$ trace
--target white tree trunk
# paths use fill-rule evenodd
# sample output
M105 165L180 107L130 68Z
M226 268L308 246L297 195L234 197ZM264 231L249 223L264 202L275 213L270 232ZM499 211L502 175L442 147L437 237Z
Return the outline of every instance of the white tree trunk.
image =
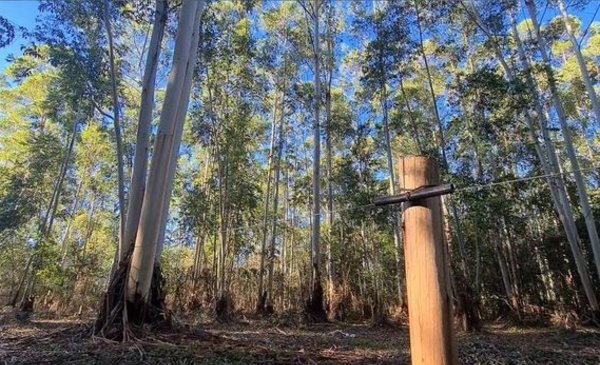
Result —
M545 173L549 175L560 173L559 163L554 146L547 129L547 122L544 118L543 106L533 78L530 72L531 67L519 35L516 23L516 15L511 10L511 31L516 43L519 56L525 70L525 75L528 89L533 97L535 110L540 122L540 128L544 142L543 148L538 142L534 124L528 110L525 110L525 118L529 128L531 137L535 144L536 150ZM592 285L590 276L584 259L571 205L561 176L556 175L548 178L551 195L555 203L555 207L565 231L585 293L591 308L595 311L599 310L597 299ZM513 80L515 72L510 69L498 51L498 56L508 77ZM542 152L544 147L547 153Z
M190 83L185 82L188 70L193 70L196 60L197 43L193 45L193 39L197 37L199 18L204 5L204 1L191 0L184 0L182 6L175 45L173 64L160 119L154 150L147 187L144 194L140 221L132 257L127 288L127 300L134 303L138 301L147 302L152 278L154 262L159 240L162 234L160 230L164 227L161 223L166 210L165 198L170 185L171 169L172 162L177 160L172 154L179 149L181 134L179 130L183 128L177 125L178 120L183 122L186 111L182 110L183 116L177 115L183 105L181 101L189 91L184 90L184 85L189 87Z
M169 164L169 173L167 178L169 183L162 197L165 208L162 210L160 220L160 232L155 260L156 264L160 262L161 253L164 246L164 242L170 207L170 203L173 187L179 153L180 142L181 141L190 97L194 71L196 65L198 45L200 38L200 24L201 16L196 18L194 25L194 33L192 41L190 44L190 59L187 65L183 87L182 94L180 98L175 121L176 125L175 136L175 140L179 142L173 145L170 153L171 157ZM199 6L199 12L202 13L204 5L203 1Z
M517 22L514 11L510 11L511 25L511 32L514 38L520 60L524 67L526 84L533 99L535 111L540 122L540 128L544 144L539 143L536 127L529 110L524 109L524 117L534 146L544 172L548 176L547 180L556 211L565 231L584 291L592 310L598 311L598 304L589 273L584 259L571 205L561 176L557 175L560 171L559 163L554 146L547 129L547 122L544 118L543 106L533 78L530 72L531 68L517 29ZM503 70L508 81L514 82L516 72L507 64L501 51L497 44L492 42L494 52ZM472 1L471 2L471 9L467 8L473 17L477 26L491 39L492 34L482 20Z
M260 265L258 275L258 283L257 310L262 311L264 288L264 274L266 255L266 248L268 233L268 217L269 213L271 181L274 148L275 144L277 104L276 99L273 108L273 118L271 128L271 137L267 170L267 183L264 206L263 225L263 234L260 255Z
M271 232L271 239L269 253L268 282L265 307L267 308L273 304L273 284L274 268L275 252L276 240L277 216L279 196L280 169L283 147L283 123L280 121L279 129L279 133L277 151L277 156L274 167L275 169L274 192L273 201L273 212ZM284 110L282 105L281 118L283 119Z
M584 57L583 57L579 43L576 38L569 20L569 16L563 0L557 0L558 6L565 24L566 32L572 44L572 49L576 57L585 86L591 102L592 108L596 118L596 122L600 125L600 104L588 71Z
M382 87L382 100L383 122L387 163L389 173L388 182L388 192L391 196L396 194L396 183L393 156L392 153L387 104L387 98L386 83L384 80ZM401 250L402 235L401 220L398 212L392 212L394 241L395 250L394 254L396 270L396 287L399 304L402 308L403 304L403 298L402 267L400 258Z
M167 0L156 0L155 16L150 43L148 50L143 80L135 153L129 196L124 237L119 249L119 261L123 259L130 246L135 240L139 223L146 180L150 142L151 126L154 101L156 76L163 37L167 19Z
M313 39L314 63L314 79L315 95L314 106L315 118L313 127L314 147L313 155L312 202L312 212L311 253L312 270L311 289L312 293L320 280L320 223L321 219L320 212L320 105L321 99L320 76L320 45L319 14L320 0L313 0L313 7L314 13L313 26L314 30Z
M111 77L112 96L113 106L113 122L115 134L116 146L118 182L118 191L119 213L120 220L119 233L119 247L121 247L124 238L125 226L125 205L124 170L123 153L119 106L115 60L112 28L110 20L110 12L108 0L103 0L104 9L104 23L106 28L109 47L109 61Z
M326 37L327 55L327 60L325 68L327 77L327 88L325 94L326 132L326 147L327 187L327 202L328 240L326 248L326 269L327 279L328 301L331 303L334 293L334 271L332 245L333 237L334 214L333 207L333 194L332 137L332 101L331 93L335 58L334 54L335 42L333 28L334 6L332 1L329 1L327 9L327 33Z
M567 119L559 93L557 89L556 82L551 66L546 44L541 32L540 26L536 18L537 14L536 7L532 0L525 0L534 29L534 33L541 56L543 60L554 107L559 120L563 136L568 157L572 167L578 194L580 204L590 240L596 269L600 279L600 240L591 207L584 178L577 157Z

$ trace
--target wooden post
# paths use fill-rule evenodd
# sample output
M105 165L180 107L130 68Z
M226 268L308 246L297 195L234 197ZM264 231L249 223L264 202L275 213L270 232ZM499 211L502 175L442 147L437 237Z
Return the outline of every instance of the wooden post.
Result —
M405 261L410 333L411 357L413 365L456 365L458 361L452 319L452 306L449 290L449 271L447 250L443 243L443 236L441 201L439 196L407 202L403 215L405 244ZM425 157L406 157L398 161L402 186L407 189L415 189L421 187L440 184L436 160Z

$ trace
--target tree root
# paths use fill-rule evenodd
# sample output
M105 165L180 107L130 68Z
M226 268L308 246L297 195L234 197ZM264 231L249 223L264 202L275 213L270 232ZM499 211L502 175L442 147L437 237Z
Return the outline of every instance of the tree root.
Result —
M165 310L162 272L159 265L154 266L149 302L138 300L132 303L126 300L126 289L132 251L132 249L121 262L111 277L108 288L102 299L98 316L93 331L94 335L112 340L125 342L136 338L141 333L144 324L170 326L170 317Z

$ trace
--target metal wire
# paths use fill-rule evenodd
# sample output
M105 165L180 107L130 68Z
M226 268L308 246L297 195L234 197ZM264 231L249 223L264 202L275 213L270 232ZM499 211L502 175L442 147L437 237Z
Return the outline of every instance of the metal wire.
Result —
M454 191L454 193L469 192L476 192L485 189L497 186L515 184L521 182L529 181L546 178L559 176L568 175L578 172L584 172L595 171L595 167L583 169L566 171L549 174L544 174L500 181L495 181L484 184L479 184L457 188ZM334 210L334 214L338 214L350 211L372 210L376 208L386 208L382 206L380 207L375 206L372 202L367 204L351 206ZM249 230L255 228L262 228L266 225L264 222L248 226L240 226L229 229L234 231ZM311 214L310 217L326 215L323 213L319 213L315 215ZM285 219L278 219L276 223L281 223ZM269 225L273 225L272 220L266 224ZM401 189L402 191L406 191L408 189ZM307 219L311 219L308 216Z

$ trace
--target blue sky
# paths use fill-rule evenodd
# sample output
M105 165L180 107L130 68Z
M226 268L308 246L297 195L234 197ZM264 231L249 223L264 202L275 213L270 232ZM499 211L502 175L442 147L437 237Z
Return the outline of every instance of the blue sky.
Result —
M21 26L29 29L34 26L36 17L39 13L38 9L39 1L35 0L0 0L0 15L1 15L17 26ZM0 50L0 71L5 69L7 64L6 59L8 55L13 54L17 55L21 54L20 48L26 41L18 34L16 39L7 47Z
M35 25L35 19L39 13L38 8L39 4L39 0L0 0L0 14L17 26L21 26L30 29ZM7 47L0 49L0 72L4 70L7 65L6 59L10 54L21 55L21 46L27 42L18 34L16 39ZM584 9L578 10L569 10L574 14L581 18L586 26L591 21L597 6L599 5L598 0L591 0L589 4ZM557 14L553 11L549 10L545 14L542 23L544 23ZM600 14L598 14L595 20L600 21ZM540 14L543 10L543 6L539 8Z

